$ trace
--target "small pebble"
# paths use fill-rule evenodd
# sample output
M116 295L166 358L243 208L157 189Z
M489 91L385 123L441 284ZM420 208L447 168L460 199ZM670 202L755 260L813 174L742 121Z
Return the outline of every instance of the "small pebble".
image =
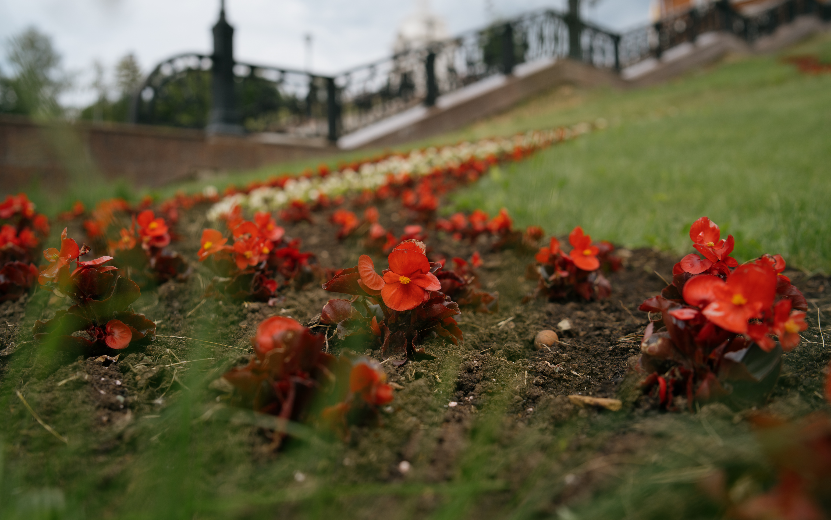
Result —
M398 466L399 471L403 474L404 474L408 473L411 468L411 464L407 461L401 461Z
M296 482L303 482L306 480L306 476L301 472L297 470L294 474L294 478Z
M549 348L558 343L559 339L557 333L551 330L543 330L538 332L535 338L534 343L535 349L539 350L545 347Z
M570 321L568 319L564 319L558 323L558 328L563 331L567 331L572 329L572 325Z
M455 407L459 404L456 402L451 402L447 405L452 408L453 407Z

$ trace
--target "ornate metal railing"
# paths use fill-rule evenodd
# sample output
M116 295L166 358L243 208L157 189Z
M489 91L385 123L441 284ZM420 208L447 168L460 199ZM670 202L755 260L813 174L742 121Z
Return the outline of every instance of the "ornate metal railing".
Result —
M569 57L600 67L618 71L650 57L659 57L670 48L695 40L703 33L717 31L732 33L750 42L803 14L814 13L827 20L831 18L831 0L787 0L776 6L751 14L741 14L733 9L728 0L720 0L713 4L678 14L655 23L618 34L554 10L540 10L487 28L465 32L453 38L403 52L329 77L283 68L242 63L234 63L236 109L243 127L249 132L275 132L298 137L324 137L334 142L339 137L419 105L433 106L439 97L495 75L514 73L517 65ZM210 83L213 58L207 55L192 53L176 56L158 65L148 77L134 99L131 119L138 123L200 128L207 126L211 104Z
M751 14L744 14L738 11L726 0L719 1L665 18L656 23L636 28L620 35L619 61L623 68L650 57L659 57L669 49L685 43L694 43L699 35L710 32L724 32L731 33L750 43L765 35L772 34L779 26L792 22L795 17L808 14L815 14L826 20L831 19L831 2L815 0L787 0L778 4Z
M439 95L450 93L494 75L513 73L516 66L525 63L562 58L573 54L569 44L569 22L566 15L552 10L546 10L530 13L509 21L483 29L469 31L450 39L433 43L427 47L409 50L370 64L351 69L335 76L341 116L338 127L340 132L348 133L411 107L422 104L433 105ZM580 32L580 55L583 60L598 67L617 68L617 35L594 25L583 23Z
M234 77L236 85L237 108L243 127L249 132L274 132L296 137L318 137L327 136L329 125L328 89L331 78L288 69L237 62L234 66ZM193 53L174 56L158 65L147 77L133 100L131 119L134 123L194 128L203 128L207 125L210 109L210 89L212 56Z

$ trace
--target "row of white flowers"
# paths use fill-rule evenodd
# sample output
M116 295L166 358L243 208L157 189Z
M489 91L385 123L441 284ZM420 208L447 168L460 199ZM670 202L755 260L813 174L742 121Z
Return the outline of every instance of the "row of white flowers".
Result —
M532 131L509 138L488 138L473 143L467 142L438 148L433 147L422 150L415 150L404 156L392 156L374 163L365 163L357 171L350 168L321 177L289 179L282 188L272 187L257 188L246 194L239 193L224 198L209 209L207 217L214 222L237 206L253 211L273 211L281 208L293 201L314 202L323 194L331 197L376 190L387 182L388 176L424 176L437 168L444 169L452 168L474 159L484 159L492 155L498 157L512 153L517 146L524 149L545 147L558 140L566 140L606 126L605 121L599 120L593 124L583 123L565 128Z

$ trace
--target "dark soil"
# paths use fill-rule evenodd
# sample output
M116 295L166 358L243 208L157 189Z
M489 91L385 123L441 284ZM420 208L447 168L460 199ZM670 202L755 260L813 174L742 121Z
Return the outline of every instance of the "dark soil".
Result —
M582 506L605 489L616 489L646 466L666 463L656 459L656 446L677 442L681 431L693 432L672 449L692 456L713 430L747 436L743 412L714 403L697 414L663 414L638 401L637 376L628 368L637 358L646 318L636 307L663 288L677 257L647 249L621 250L625 268L608 276L614 290L611 299L595 302L520 302L535 286L523 276L534 252L513 250L494 252L485 238L471 245L432 232L427 242L432 260L481 253L485 264L478 270L485 290L499 292L499 311L493 315L465 312L457 318L466 338L459 347L432 340L425 347L432 358L384 367L397 391L393 404L384 412L381 427L354 428L346 441L295 440L274 454L266 431L243 421L211 420L231 396L220 374L247 359L254 329L266 316L285 315L311 325L328 299L339 297L321 290L318 283L285 288L275 305L204 299L212 275L199 264L188 282L171 282L144 292L134 308L157 322L157 339L149 346L129 348L112 357L68 359L39 352L29 333L34 320L52 315L63 303L41 290L23 301L0 303L0 376L4 390L6 461L20 490L48 486L64 489L68 508L83 507L107 517L123 517L131 507L164 512L179 502L160 491L152 479L177 487L188 481L189 510L194 518L267 518L298 514L319 518L345 511L348 517L422 517L438 510L449 516L505 517L510 511L523 511L526 516L566 514L564 507ZM822 382L830 354L817 327L817 308L831 320L831 280L796 272L788 273L810 302L810 327L801 346L785 356L785 367L768 407L788 416L799 416L823 406ZM315 213L315 222L285 225L289 236L303 238L301 249L313 252L323 268L353 267L363 250L354 237L338 243L327 212ZM185 211L175 229L182 239L171 246L189 260L196 258L206 208ZM623 399L622 412L576 408L566 397L573 394ZM14 394L18 389L42 419L70 441L67 449L36 422ZM381 206L382 224L400 233L408 216ZM543 328L558 331L560 344L535 350L532 339ZM164 457L180 458L182 449L197 475L178 469L162 470ZM363 494L344 490L345 485L386 485ZM380 359L380 350L369 345L362 353ZM154 510L146 501L157 493L162 497ZM183 434L178 424L194 424L192 433ZM337 354L342 346L331 338L329 348ZM385 258L376 256L376 266L386 266ZM704 431L700 417L710 418ZM316 507L307 500L319 495Z

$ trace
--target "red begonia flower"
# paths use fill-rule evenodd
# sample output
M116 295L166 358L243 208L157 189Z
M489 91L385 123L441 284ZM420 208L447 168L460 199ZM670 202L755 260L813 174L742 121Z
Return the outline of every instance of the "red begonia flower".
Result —
M128 346L132 338L132 333L130 328L122 322L118 320L110 320L106 325L106 333L105 342L110 348L117 349L122 349Z
M382 299L387 306L396 311L406 311L416 307L429 297L426 291L437 291L441 289L441 284L434 274L430 273L430 264L424 252L424 246L419 242L411 241L399 244L388 257L390 269L384 272L383 277L385 284L381 291Z
M268 240L274 242L280 241L285 234L285 229L277 225L270 213L264 212L256 212L254 216L254 221L256 224L261 235Z
M222 233L214 229L204 229L201 240L201 246L198 255L200 261L204 261L209 256L218 252L223 251L226 247L227 239L223 237Z
M488 224L488 230L492 233L500 233L512 231L512 221L506 209L502 208L499 212Z
M737 333L744 334L748 332L748 320L760 317L763 310L771 307L775 298L776 284L776 276L772 269L754 264L746 264L739 267L723 281L718 277L707 275L697 276L688 281L684 289L685 301L701 306L706 305L701 312L713 323L726 330ZM693 288L687 287L692 283Z
M137 245L137 237L132 229L121 228L120 233L121 238L117 241L109 241L110 251L131 250Z
M72 239L67 238L67 229L65 228L61 236L61 248L59 252L56 248L49 248L44 251L44 257L51 263L39 274L39 284L44 285L56 277L59 270L80 256L80 250L76 242Z
M34 217L33 224L34 228L40 233L45 236L49 234L49 228L50 230L48 219L45 215L39 214Z
M373 206L366 208L364 215L364 220L371 224L377 224L380 216L377 208Z
M152 210L145 210L138 215L136 222L139 227L138 232L142 239L143 244L151 247L162 248L166 246L170 243L170 236L168 232L168 228L163 218L156 218Z
M541 248L535 256L536 261L541 264L545 264L549 263L553 260L552 257L555 257L560 254L560 243L556 237L552 237L550 241L549 246Z
M259 237L253 236L249 236L246 238L241 238L237 239L233 246L234 256L235 263L240 270L243 270L250 266L254 266L258 264L263 260L264 256L270 254L270 249Z
M385 284L384 279L375 272L373 260L369 256L365 255L361 255L358 264L358 269L361 280L365 286L374 291L378 291L382 290Z
M393 400L393 394L391 386L385 383L386 379L386 374L379 368L375 368L371 366L365 361L361 361L354 365L350 374L350 392L360 394L363 400L372 405L378 406L386 404Z
M600 267L600 263L596 255L600 252L596 246L591 246L591 237L585 234L579 225L569 234L569 241L573 248L574 248L570 254L571 259L577 267L585 271L594 271Z
M707 246L713 247L720 239L720 230L718 226L707 217L706 216L700 218L693 223L690 229L690 237L694 244L709 245Z
M806 330L808 326L805 320L806 313L797 311L791 312L792 304L791 300L787 299L783 299L774 306L774 319L773 332L779 337L779 341L782 347L786 352L791 350L797 346L801 338L799 332Z
M269 352L276 349L285 347L279 337L280 334L287 331L301 331L305 328L300 323L293 319L280 316L273 316L265 320L258 325L255 336L252 340L255 352L261 359Z
M694 243L694 247L711 262L715 263L721 261L728 265L727 266L732 268L737 266L739 263L728 255L734 250L734 240L731 234L726 240L721 240L719 227L707 217L701 217L693 223L690 229L690 237Z

